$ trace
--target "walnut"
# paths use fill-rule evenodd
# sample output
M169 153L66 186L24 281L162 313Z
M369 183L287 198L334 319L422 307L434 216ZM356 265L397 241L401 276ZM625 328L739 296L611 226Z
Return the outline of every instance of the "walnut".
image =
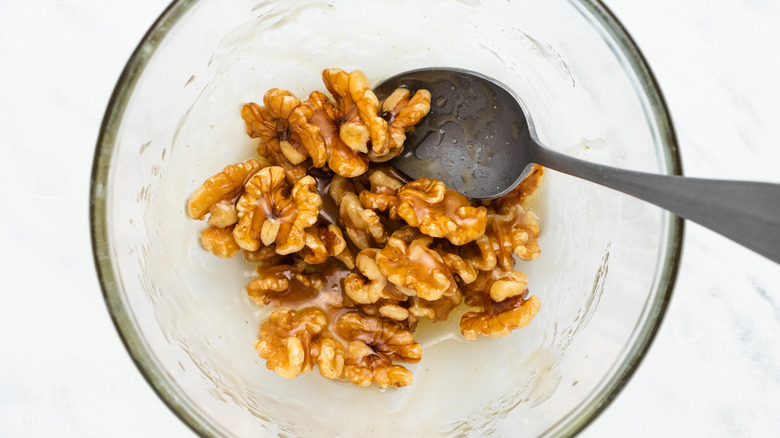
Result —
M405 386L411 384L413 379L412 373L402 366L392 364L396 361L411 363L419 362L422 356L422 347L414 341L411 331L407 330L399 323L381 317L363 316L356 312L351 312L343 315L336 321L335 327L336 333L348 342L344 371L344 375L352 382L361 386L368 386L376 382L382 389L391 386Z
M225 228L236 223L238 219L235 208L235 203L243 192L246 181L261 169L261 165L257 160L251 159L245 162L227 166L219 173L207 179L190 198L188 204L188 214L194 219L203 220L208 212L212 214L208 224L217 227Z
M259 338L255 343L255 348L263 359L267 360L266 367L281 376L289 379L296 378L299 374L311 371L313 363L318 359L312 354L312 350L316 349L317 338L323 330L327 323L327 319L323 313L317 310L309 310L298 313L284 309L272 313L267 321L262 324Z
M387 161L399 155L402 151L407 132L413 130L415 125L430 111L431 93L426 90L419 90L410 98L410 91L400 87L392 93L382 104L382 115L388 123L388 129L389 139L387 151L383 153L373 151L369 153L369 160L376 162L382 162Z
M477 272L469 259L461 257L460 252L458 247L455 247L446 241L437 241L433 247L433 248L441 257L446 267L459 276L463 282L467 284L473 282L477 276Z
M370 174L369 179L371 190L362 190L359 195L361 203L364 208L387 213L389 219L393 221L399 221L400 217L397 212L398 199L397 196L398 191L404 184L398 179L381 170L376 170Z
M500 266L506 270L511 270L514 266L513 254L525 261L535 260L540 254L540 248L537 241L539 234L539 226L535 216L525 210L521 204L505 204L496 211L488 212L488 229L486 233L491 242Z
M343 118L340 125L339 135L344 143L352 149L368 154L368 143L370 139L372 151L380 154L386 151L388 139L388 128L387 123L379 114L379 103L377 98L371 90L366 76L358 70L347 73L340 69L325 69L322 74L323 82L336 101L336 105Z
M482 235L474 241L459 247L460 256L469 262L474 269L484 271L489 271L493 269L497 266L497 257L494 245L494 240L487 235Z
M300 251L300 255L305 262L309 264L320 264L325 262L330 257L344 260L345 265L354 267L354 256L348 246L339 227L333 224L316 225L305 230L305 247Z
M274 305L302 303L312 299L317 296L324 284L324 278L319 274L305 272L305 263L296 257L286 256L273 265L259 266L255 269L258 277L249 283L246 288L248 296L258 304L264 306L270 304Z
M387 230L374 210L364 208L355 192L354 185L349 180L337 175L332 179L329 189L330 195L339 208L339 218L342 226L351 240L359 249L363 249L381 246L387 239Z
M380 271L375 259L379 250L374 248L368 248L361 251L356 258L356 265L359 272L350 273L345 279L343 285L344 291L348 297L358 304L370 304L375 303L381 299L398 300L396 301L405 300L406 296L398 292ZM386 309L386 312L391 311Z
M244 193L237 203L239 221L234 230L234 237L240 247L249 251L255 251L262 245L268 246L275 242L277 254L287 254L301 250L305 244L305 235L304 230L315 223L322 205L322 200L318 194L316 181L310 176L306 176L295 183L291 189L285 181L285 171L280 167L273 166L262 169L247 182Z
M495 269L491 271L482 271L474 282L465 287L469 292L469 296L473 296L476 292L483 293L487 293L493 301L500 302L506 299L520 295L527 291L527 284L528 280L525 274L514 270L506 271L502 269Z
M203 247L211 252L218 257L223 258L230 258L234 256L239 252L240 248L233 237L233 230L234 226L230 226L226 228L209 227L201 232L201 240Z
M276 251L276 245L274 244L268 246L262 246L255 251L248 251L244 250L243 253L244 259L249 262L259 263L259 266L271 266L283 263L283 260L289 259L283 255L279 255Z
M357 117L355 112L351 113L342 113L333 105L323 93L316 91L310 95L309 103L315 110L312 122L318 126L327 151L328 167L337 174L346 177L356 177L368 171L368 156L359 149L352 149L342 140L340 127ZM355 132L344 128L345 136L347 132ZM367 142L368 133L365 137ZM358 126L353 123L353 127Z
M264 107L252 102L242 107L241 114L246 123L248 135L254 138L260 138L267 144L273 143L284 156L293 166L301 163L310 157L314 167L324 167L326 160L326 150L317 125L309 122L315 112L310 106L302 102L288 91L274 88L268 91L263 98Z
M421 298L417 296L410 298L412 304L408 309L409 313L415 317L419 318L424 317L429 319L434 322L442 321L446 320L450 312L460 304L462 299L460 292L456 291L456 293L445 295L436 300L430 301Z
M340 378L343 374L345 359L345 351L344 347L340 342L328 337L321 336L315 342L312 352L312 356L316 357L317 364L321 375L329 379Z
M487 210L484 206L474 207L465 196L446 188L441 181L422 178L406 184L398 192L398 214L410 225L419 228L421 232L433 237L443 237L456 245L462 245L475 240L485 233L487 222Z
M432 237L421 235L417 237L408 230L417 231L407 227L395 232L388 240L386 246L377 253L375 258L380 271L394 284L402 290L410 289L421 298L431 301L437 300L444 295L450 295L456 292L457 286L453 273L436 250L429 248L433 243Z
M411 297L399 293L402 299L394 299L382 298L373 303L365 304L354 304L355 308L365 315L383 317L402 323L408 329L413 330L417 318L410 314L409 307L411 304ZM392 284L389 285L392 289Z
M468 312L461 318L460 329L466 339L475 340L479 334L490 337L500 337L507 336L513 329L526 327L538 312L540 305L539 297L533 296L527 299L527 279L524 274L516 271L505 271L498 269L490 272L481 272L476 281L466 288L466 305L473 307L482 308L479 312Z

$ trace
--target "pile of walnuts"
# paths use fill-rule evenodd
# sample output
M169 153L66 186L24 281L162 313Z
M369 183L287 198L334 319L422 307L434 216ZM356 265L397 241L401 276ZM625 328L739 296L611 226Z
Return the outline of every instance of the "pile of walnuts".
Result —
M539 187L544 171L539 166L513 192L497 200L479 202L447 188L442 182L423 178L409 182L384 162L400 154L407 133L429 112L431 99L429 91L398 89L381 103L373 93L363 72L329 69L322 72L323 81L333 100L316 90L303 102L286 90L272 89L265 94L262 105L248 103L240 111L250 137L258 139L258 157L230 166L206 180L189 200L189 216L200 221L208 217L208 226L201 234L202 245L218 257L229 258L240 253L255 266L257 277L247 285L248 296L259 305L278 307L262 325L255 347L269 368L284 377L293 378L316 367L328 379L344 378L358 385L405 386L412 383L412 373L400 363L417 363L423 352L412 336L421 317L442 322L461 302L473 309L462 316L459 327L466 339L503 336L528 324L539 310L539 298L528 295L526 275L514 269L516 260L534 261L539 255L537 219L525 209L525 200Z

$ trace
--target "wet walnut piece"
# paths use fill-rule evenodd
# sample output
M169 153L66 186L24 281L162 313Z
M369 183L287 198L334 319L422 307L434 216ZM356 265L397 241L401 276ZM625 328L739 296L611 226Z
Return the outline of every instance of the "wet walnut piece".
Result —
M488 229L486 233L495 252L499 266L506 270L513 269L515 262L512 256L513 254L525 261L530 261L538 258L541 251L537 241L539 234L539 226L536 217L531 213L527 212L520 203L502 205L496 210L491 209L488 215Z
M370 160L376 162L385 162L397 156L402 152L407 132L411 131L420 120L430 112L431 94L426 90L418 90L413 97L408 89L398 88L382 103L382 117L387 121L389 138L387 150L382 153L374 151L369 152Z
M356 265L358 272L350 273L344 280L344 291L348 297L358 304L370 304L375 303L381 299L400 301L406 300L407 296L397 291L398 290L389 283L387 278L380 270L375 259L380 250L373 248L368 248L361 251L356 258Z
M417 296L410 298L411 304L408 310L411 315L417 318L427 318L434 322L445 321L452 310L453 310L461 304L462 298L460 291L456 291L454 294L442 296L441 298L431 301L423 299Z
M255 348L263 359L267 360L267 368L288 379L292 379L303 373L311 371L314 363L317 363L321 374L327 378L336 378L342 376L344 359L344 346L331 338L321 336L328 320L323 313L318 310L309 310L297 313L286 309L274 311L269 318L261 327L259 338L255 343Z
M365 316L354 311L343 315L336 321L335 330L338 335L348 342L344 371L344 375L352 382L361 386L368 386L375 382L382 388L393 386L403 387L412 383L413 377L411 372L402 366L393 364L397 361L409 363L418 363L422 357L422 348L414 340L411 332L398 323L381 317Z
M386 213L391 221L399 221L400 217L397 212L398 201L397 194L399 189L403 186L403 182L387 173L381 170L375 170L369 176L369 181L371 190L364 190L359 193L359 199L364 208Z
M403 292L410 291L409 295L415 295L432 302L446 295L454 294L457 290L457 285L453 273L436 250L432 249L433 238L421 234L412 228L408 227L396 231L388 240L386 246L376 253L375 259L380 271L384 275Z
M354 255L348 247L340 228L334 224L319 224L305 230L305 247L300 251L300 255L305 262L312 265L325 263L330 256L342 261L349 268L354 266Z
M367 78L361 71L346 72L340 69L327 69L322 72L323 82L335 100L335 106L322 92L316 91L309 96L309 104L313 110L312 122L318 126L327 151L328 166L337 174L346 177L358 176L368 171L368 162L369 144L371 151L383 153L387 149L388 137L387 122L379 116L379 102L369 86Z
M454 246L447 241L439 240L434 243L433 248L441 257L445 265L455 274L459 276L463 283L468 284L473 282L477 277L477 271L469 259L461 257L460 252L458 247Z
M220 172L206 180L190 198L188 204L188 213L193 219L202 220L210 213L209 224L214 227L226 228L236 223L238 219L235 204L243 192L246 181L261 169L261 165L257 160L251 159L245 162L227 166Z
M468 261L473 268L480 271L488 271L492 270L497 266L498 258L494 246L494 240L486 235L482 235L474 241L459 247L459 253L461 258Z
M339 135L344 143L353 150L368 153L368 144L370 140L372 152L382 153L386 150L388 141L387 132L387 122L379 114L379 103L377 98L371 90L368 80L364 74L358 70L348 73L340 69L327 69L322 72L322 78L326 87L336 101L336 106L342 116L342 122L339 127Z
M329 194L339 208L339 218L340 224L352 242L360 249L373 248L378 247L385 243L388 235L387 230L374 210L364 208L355 192L354 184L349 180L340 176L336 175L331 182L329 189Z
M248 251L256 251L262 246L276 244L276 253L287 254L301 250L306 244L305 229L315 224L322 205L322 199L317 193L317 182L310 176L303 177L291 187L285 180L285 171L280 167L275 166L263 168L246 183L245 192L237 202L238 222L234 230L234 238L240 247Z
M293 305L306 302L316 297L324 285L324 278L319 274L305 272L306 266L304 261L294 256L287 256L279 259L273 265L261 265L256 268L257 278L250 282L246 288L248 296L255 302L262 306L270 304L278 307L282 305Z
M234 226L232 225L226 228L210 227L203 230L201 234L201 242L204 248L211 252L218 257L223 258L230 258L238 254L240 248L233 237L233 232Z
M533 296L527 298L527 279L525 275L516 271L504 271L500 269L488 272L481 272L477 280L466 288L466 305L482 309L475 312L468 312L461 318L460 329L466 339L473 340L482 335L489 337L500 337L507 336L512 330L527 326L538 312L540 305L539 297Z
M322 92L316 91L310 95L309 103L315 110L312 120L320 129L320 134L326 147L328 167L337 174L347 178L361 175L367 171L369 166L368 156L359 149L354 149L348 146L342 139L340 134L342 126L347 123L352 123L353 130L344 129L345 137L347 132L354 131L356 126L360 126L357 121L347 122L357 118L357 111L342 113Z
M475 240L485 233L487 222L487 209L483 206L474 207L465 196L446 188L441 181L422 178L406 184L398 192L398 215L413 227L418 227L421 232L432 237L445 238L455 245L462 245Z
M263 107L253 102L242 106L241 115L246 124L248 134L254 138L260 138L267 144L273 144L275 150L279 150L292 165L297 165L311 157L313 167L324 167L326 160L326 150L317 125L309 122L315 112L310 106L302 102L288 91L274 88L268 91L263 98Z

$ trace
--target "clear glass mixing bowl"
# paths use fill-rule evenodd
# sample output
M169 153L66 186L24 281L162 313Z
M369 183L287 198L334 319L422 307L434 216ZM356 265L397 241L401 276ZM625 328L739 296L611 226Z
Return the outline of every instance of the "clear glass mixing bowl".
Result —
M267 370L252 346L267 310L256 307L243 291L253 272L241 258L218 260L199 247L198 232L203 225L186 217L185 202L203 180L227 165L253 156L253 146L237 113L243 102L260 100L267 88L287 88L301 97L322 86L318 75L323 68L362 69L374 83L401 71L432 66L460 67L487 74L510 86L525 100L541 140L551 147L585 159L648 172L681 174L673 129L659 89L640 54L616 19L598 1L550 0L490 2L477 0L261 1L180 0L173 3L149 31L129 61L108 107L96 151L90 201L95 259L108 308L135 363L163 400L198 434L213 436L349 436L369 432L378 436L571 436L586 425L615 397L641 359L659 325L671 293L680 253L682 221L641 201L550 171L534 206L541 219L541 258L518 267L530 277L529 289L543 301L540 313L531 325L505 338L465 342L451 323L418 330L425 357L411 368L416 381L409 387L384 391L329 381L312 372L288 381Z

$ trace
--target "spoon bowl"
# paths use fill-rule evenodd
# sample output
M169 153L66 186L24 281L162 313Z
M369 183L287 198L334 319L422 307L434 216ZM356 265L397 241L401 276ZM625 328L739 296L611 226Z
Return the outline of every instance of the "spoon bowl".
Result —
M531 169L528 146L536 143L532 124L519 97L503 84L482 74L461 69L437 68L410 71L393 77L383 82L375 91L379 99L383 99L399 87L414 90L424 88L431 92L432 97L430 113L407 136L404 152L391 163L410 177L426 177L441 180L448 186L471 198L490 199L502 196L522 181Z
M491 199L503 196L519 184L530 171L534 163L618 190L661 207L684 218L701 224L775 261L780 263L780 185L760 182L733 181L687 178L681 176L648 174L596 164L553 151L539 143L530 115L519 97L505 85L482 74L462 69L444 68L431 68L410 71L390 78L375 89L378 98L383 99L396 88L426 89L431 92L431 110L415 130L407 135L404 152L392 161L393 165L411 178L434 178L442 181L449 187L475 199Z

